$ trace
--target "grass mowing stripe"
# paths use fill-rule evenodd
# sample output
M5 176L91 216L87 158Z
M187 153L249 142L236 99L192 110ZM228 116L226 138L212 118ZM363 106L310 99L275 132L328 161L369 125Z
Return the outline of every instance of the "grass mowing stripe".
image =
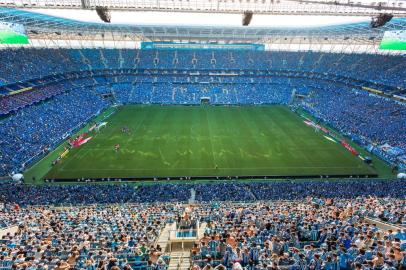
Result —
M205 126L207 129L208 135L208 139L211 153L213 166L217 166L217 163L213 146L213 142L214 138L212 136L210 124L210 122L208 118L208 108L205 108L204 110L205 122Z

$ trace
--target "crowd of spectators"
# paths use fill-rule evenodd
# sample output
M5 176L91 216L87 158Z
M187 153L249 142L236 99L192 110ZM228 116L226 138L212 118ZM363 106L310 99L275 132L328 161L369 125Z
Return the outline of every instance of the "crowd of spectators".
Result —
M0 241L0 269L60 269L110 269L114 270L125 269L165 269L169 259L155 242L165 224L169 223L177 213L176 206L161 204L159 206L147 205L70 207L57 209L46 207L36 207L22 208L12 205L8 205L2 210L16 220L18 228L16 232L3 235Z
M29 106L47 99L62 93L67 90L71 89L72 87L68 81L64 83L51 85L41 86L29 89L26 91L17 94L11 95L6 95L0 99L0 114L6 115L10 113L15 112L22 108Z
M293 99L295 92L306 96L303 107L344 133L356 136L364 140L366 144L381 145L387 143L406 152L405 138L406 112L404 104L341 85L312 78L302 78L254 75L247 70L256 70L264 73L269 70L284 71L300 71L345 76L404 88L405 62L402 56L308 52L192 51L101 49L10 49L0 51L0 83L5 85L36 78L41 78L76 71L130 69L180 70L174 75L150 71L141 75L100 76L81 78L72 75L68 80L44 85L35 85L32 89L15 94L0 97L0 113L9 116L1 120L0 135L0 175L5 175L21 169L28 160L49 149L67 133L107 106L107 102L102 100L98 95L107 95L117 103L126 104L140 103L145 104L200 104L203 98L213 104L289 104ZM195 71L225 70L245 76L198 75L184 74L184 70ZM90 91L75 90L84 87ZM380 63L375 66L368 63Z
M0 50L0 85L22 81L54 74L83 70L130 68L151 69L216 70L230 70L287 70L326 73L354 78L392 86L405 88L406 66L405 56L395 55L331 53L306 51L302 52L282 51L237 51L217 50L213 51L207 50L149 50L115 49L28 49L16 49Z
M37 186L14 184L4 184L0 190L0 197L5 201L22 205L58 205L81 204L85 205L92 204L172 202L186 202L191 196L191 189L195 190L195 200L207 202L214 201L298 200L309 197L324 198L350 199L356 197L366 198L370 196L389 199L388 204L394 204L382 213L382 209L372 208L375 216L380 216L395 223L405 222L405 211L406 187L403 180L351 179L353 180L312 180L269 182L238 182L230 181L207 184L182 184L166 183L136 186L123 184L97 185L93 184L63 185L45 185ZM394 198L400 201L395 203Z
M309 198L300 201L254 203L249 205L225 203L214 207L203 207L196 209L197 214L208 223L204 237L192 247L193 265L192 270L205 269L323 269L329 270L334 269L405 269L406 230L399 229L386 231L381 230L374 224L370 224L363 219L372 207L384 208L389 206L375 198L334 199L318 200Z
M99 270L166 269L169 258L155 241L166 224L171 223L184 213L183 205L177 203L187 201L194 189L196 201L202 202L191 210L190 215L207 224L204 235L192 248L193 270L247 269L336 270L342 269L377 270L405 269L406 230L384 231L364 221L365 216L401 226L406 224L406 186L402 180L351 180L335 181L228 182L207 184L105 185L86 184L61 186L55 185L32 186L8 183L0 185L0 227L18 226L17 232L4 235L0 241L0 269L55 270L75 269ZM304 79L225 76L164 76L146 74L138 77L122 76L120 82L115 78L77 78L57 84L35 85L32 89L13 95L0 97L0 113L6 115L0 122L0 176L22 170L29 161L52 148L110 104L98 95L112 93L117 103L199 104L203 97L216 104L289 104L295 91L307 96L301 106L346 134L359 136L372 143L387 144L406 150L406 109L404 104L332 83L311 82ZM203 51L76 49L0 49L0 86L76 71L111 69L125 69L225 70L239 72L245 70L270 70L301 71L342 76L395 87L406 88L406 62L404 56L307 52ZM64 205L60 209L53 205ZM6 86L1 92L8 91Z
M192 270L224 269L245 269L249 270L272 269L295 269L338 270L342 269L377 270L400 270L405 268L406 229L383 230L371 221L366 222L365 218L378 219L398 226L405 221L405 188L400 181L349 180L337 182L285 182L276 184L275 190L279 190L279 196L269 200L267 194L275 183L243 183L147 185L139 188L123 185L40 186L36 187L13 184L4 185L0 191L3 204L0 215L4 223L16 225L18 229L3 236L0 241L0 268L5 269L54 269L58 270L79 269L119 269L166 270L170 258L156 241L165 225L184 220L198 220L200 225L205 224L204 232L197 240L191 250ZM198 202L190 206L180 203L192 187L196 191ZM253 193L254 198L250 201L241 202L245 193ZM294 185L299 187L294 196L289 195ZM385 186L385 194L373 192ZM71 203L62 207L55 207L54 203ZM350 188L345 186L351 186L355 190L350 197ZM336 192L326 192L327 187ZM371 189L364 189L368 185L372 185ZM321 190L314 190L320 184ZM64 197L58 201L53 198ZM144 201L149 195L150 201Z
M302 106L319 118L322 119L333 126L341 132L350 136L354 135L366 140L365 144L371 143L378 145L388 144L406 151L406 133L402 131L406 130L406 103L396 102L390 99L371 94L365 91L358 90L332 84L325 84L322 89L316 89L315 87L305 100Z
M210 104L248 104L252 105L263 104L288 104L292 96L292 90L283 85L275 84L243 83L226 84L214 83L193 84L189 83L177 83L167 82L165 83L143 83L135 85L129 84L117 84L112 86L117 101L123 104L132 104L136 103L149 104L201 104L202 98L209 99Z
M73 89L48 100L26 107L8 116L0 121L0 175L7 175L13 172L19 172L25 165L31 159L53 148L72 132L108 106L107 102L87 89Z

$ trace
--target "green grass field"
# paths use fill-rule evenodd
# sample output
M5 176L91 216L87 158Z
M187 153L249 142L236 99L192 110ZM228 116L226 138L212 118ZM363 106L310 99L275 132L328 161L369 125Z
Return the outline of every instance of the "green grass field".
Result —
M350 153L342 146L326 139L319 133L304 124L302 119L286 107L280 106L218 107L159 106L127 106L121 108L109 118L107 128L103 129L89 142L81 147L73 150L46 174L45 178L52 179L97 178L140 178L197 176L208 177L212 176L287 175L301 176L326 174L337 175L376 174L375 170ZM131 129L131 134L123 134L120 129L126 125ZM113 146L118 143L122 146L117 154Z

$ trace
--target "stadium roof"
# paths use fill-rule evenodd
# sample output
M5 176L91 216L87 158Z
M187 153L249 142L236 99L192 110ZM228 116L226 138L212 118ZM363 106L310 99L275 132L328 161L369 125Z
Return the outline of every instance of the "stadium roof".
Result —
M256 14L278 14L285 15L289 14L298 15L346 15L357 16L376 15L382 12L392 13L396 16L406 16L406 4L404 0L388 0L386 1L364 0L272 0L0 0L0 6L20 8L39 8L58 9L62 8L79 9L94 9L98 6L103 6L113 10L161 11L199 12L218 13L236 13L240 14L248 9Z
M358 43L367 44L375 43L381 40L385 31L390 30L406 30L406 18L394 18L384 26L379 28L371 28L368 21L329 26L307 27L267 27L193 26L159 25L145 25L113 24L86 22L22 10L9 8L0 8L0 21L5 21L23 24L32 38L37 35L46 34L58 36L65 35L87 35L91 36L98 35L106 36L113 35L113 38L128 37L134 40L163 41L186 40L190 41L197 40L203 40L209 42L273 42L278 39L280 40L295 39L316 39L320 42L330 43L339 40L346 42L355 41Z

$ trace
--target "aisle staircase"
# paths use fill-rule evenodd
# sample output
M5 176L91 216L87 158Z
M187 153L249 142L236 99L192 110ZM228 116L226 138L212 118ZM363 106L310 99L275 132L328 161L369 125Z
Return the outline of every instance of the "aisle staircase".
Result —
M175 222L171 224L166 224L166 225L161 232L155 244L160 245L160 246L164 252L168 252L170 259L167 270L189 270L191 267L191 254L190 250L194 244L203 236L207 226L206 222L199 223L197 220L196 228L192 229L198 231L192 236L179 236L178 233L179 231ZM189 199L189 201L194 203L196 193L194 189L191 189L191 196Z
M119 54L118 61L119 59L119 68L122 69L123 67L124 62L125 60L122 55L122 50L120 49L118 50Z
M178 251L176 252L171 252L170 255L171 257L170 262L168 266L168 270L189 270L191 266L191 255L190 251Z
M156 242L156 245L159 245L162 249L164 252L168 250L168 246L169 242L170 231L174 229L176 225L174 223L170 224L167 224L161 232Z
M92 68L90 60L85 56L83 52L80 49L78 50L81 57L81 59L82 63L86 64L88 66L88 70L92 70L94 68Z
M196 192L194 188L191 188L190 191L191 195L189 199L189 204L194 204L196 200Z
M207 223L206 222L202 222L202 224L201 222L198 230L198 237L201 238L204 236L204 233L207 226Z
M100 49L99 51L100 57L105 68L107 69L108 67L108 61L105 57L103 52L104 51Z
M254 193L252 192L251 188L247 187L246 186L246 190L250 196L253 201L258 200L258 199Z

